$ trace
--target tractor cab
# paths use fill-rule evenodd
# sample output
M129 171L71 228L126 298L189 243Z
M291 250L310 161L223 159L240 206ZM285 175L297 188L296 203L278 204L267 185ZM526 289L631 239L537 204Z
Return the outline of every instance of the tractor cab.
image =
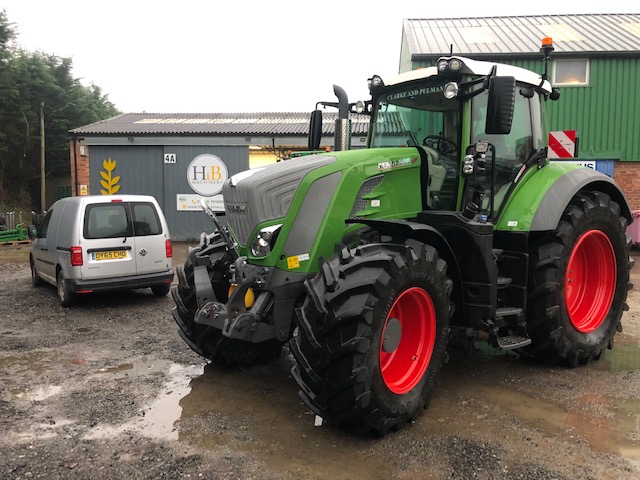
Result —
M512 66L471 60L463 57L448 57L439 59L436 66L405 73L388 82L375 75L369 82L372 99L368 106L372 117L368 147L389 147L412 146L418 149L422 163L421 181L424 210L469 211L490 219L497 217L511 190L532 158L545 147L541 107L541 101L552 92L550 84L531 72Z

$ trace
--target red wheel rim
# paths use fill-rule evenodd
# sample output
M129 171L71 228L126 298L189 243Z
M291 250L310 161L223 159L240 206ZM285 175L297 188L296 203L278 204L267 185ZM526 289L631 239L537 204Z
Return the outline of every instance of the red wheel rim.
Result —
M392 306L384 325L380 347L380 366L383 379L386 385L393 393L404 394L410 391L419 383L428 367L434 348L436 333L436 317L433 303L429 295L424 289L417 287L411 287L400 294ZM394 323L400 322L401 334L397 347L390 353L383 348L387 328L390 324L390 320Z
M564 293L566 306L569 317L574 327L581 333L591 333L601 326L610 309L615 290L617 271L615 253L612 245L606 234L598 230L592 230L583 234L578 240L571 254L567 268L565 279Z

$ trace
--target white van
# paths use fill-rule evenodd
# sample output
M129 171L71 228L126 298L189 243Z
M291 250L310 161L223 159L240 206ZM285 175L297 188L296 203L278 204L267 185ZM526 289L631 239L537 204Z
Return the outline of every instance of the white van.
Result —
M60 303L65 307L74 303L78 295L92 292L150 287L155 295L164 297L169 291L174 275L172 267L172 245L166 220L154 197L141 195L120 195L108 196L96 195L63 198L55 202L47 212L39 229L31 225L29 232L33 240L30 256L32 282L35 287L45 282L56 286Z

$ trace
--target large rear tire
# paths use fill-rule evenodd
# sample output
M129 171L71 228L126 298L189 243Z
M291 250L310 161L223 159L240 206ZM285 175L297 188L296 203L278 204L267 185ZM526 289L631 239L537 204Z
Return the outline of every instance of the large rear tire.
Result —
M289 346L298 364L291 371L301 389L300 396L314 412L328 421L360 431L382 435L405 424L427 407L445 356L450 317L453 311L450 299L453 284L446 274L447 266L433 247L416 242L404 244L367 244L352 248L344 247L321 266L318 276L306 283L307 297L302 307L297 309L298 329Z
M620 206L603 192L583 192L575 196L565 210L557 228L553 233L533 243L530 252L530 272L527 316L528 320L528 330L533 343L524 351L537 359L549 363L563 363L572 366L599 359L605 348L612 348L615 334L622 330L621 319L623 311L628 309L626 302L627 292L630 287L629 276L633 261L629 256L631 241L626 235L627 220L620 214Z
M249 366L268 362L279 357L283 344L275 340L258 343L251 343L225 337L219 329L196 323L194 318L198 308L194 280L194 268L206 268L217 297L219 301L226 301L229 288L229 283L225 275L228 267L227 262L227 250L222 243L216 244L215 240L210 244L202 244L190 251L184 266L178 266L176 270L178 285L172 287L171 293L176 305L172 310L173 316L180 329L179 333L191 349L201 356L210 360L217 364L229 367L242 366Z

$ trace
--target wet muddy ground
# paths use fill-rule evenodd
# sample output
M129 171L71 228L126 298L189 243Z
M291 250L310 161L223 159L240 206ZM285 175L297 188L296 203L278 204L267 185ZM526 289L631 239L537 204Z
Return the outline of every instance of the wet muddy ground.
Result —
M316 426L315 417L302 405L289 372L294 361L286 350L279 360L269 365L233 371L207 364L190 350L179 337L170 313L171 297L157 299L147 290L88 297L71 310L59 307L53 287L31 288L26 248L0 247L0 479L37 478L88 478L389 479L640 479L640 271L633 274L636 287L630 294L630 310L623 318L624 332L616 337L616 346L598 362L574 369L543 366L485 347L468 356L453 356L445 367L431 407L414 424L382 439L362 438L326 425ZM183 263L185 246L177 245L173 264Z

